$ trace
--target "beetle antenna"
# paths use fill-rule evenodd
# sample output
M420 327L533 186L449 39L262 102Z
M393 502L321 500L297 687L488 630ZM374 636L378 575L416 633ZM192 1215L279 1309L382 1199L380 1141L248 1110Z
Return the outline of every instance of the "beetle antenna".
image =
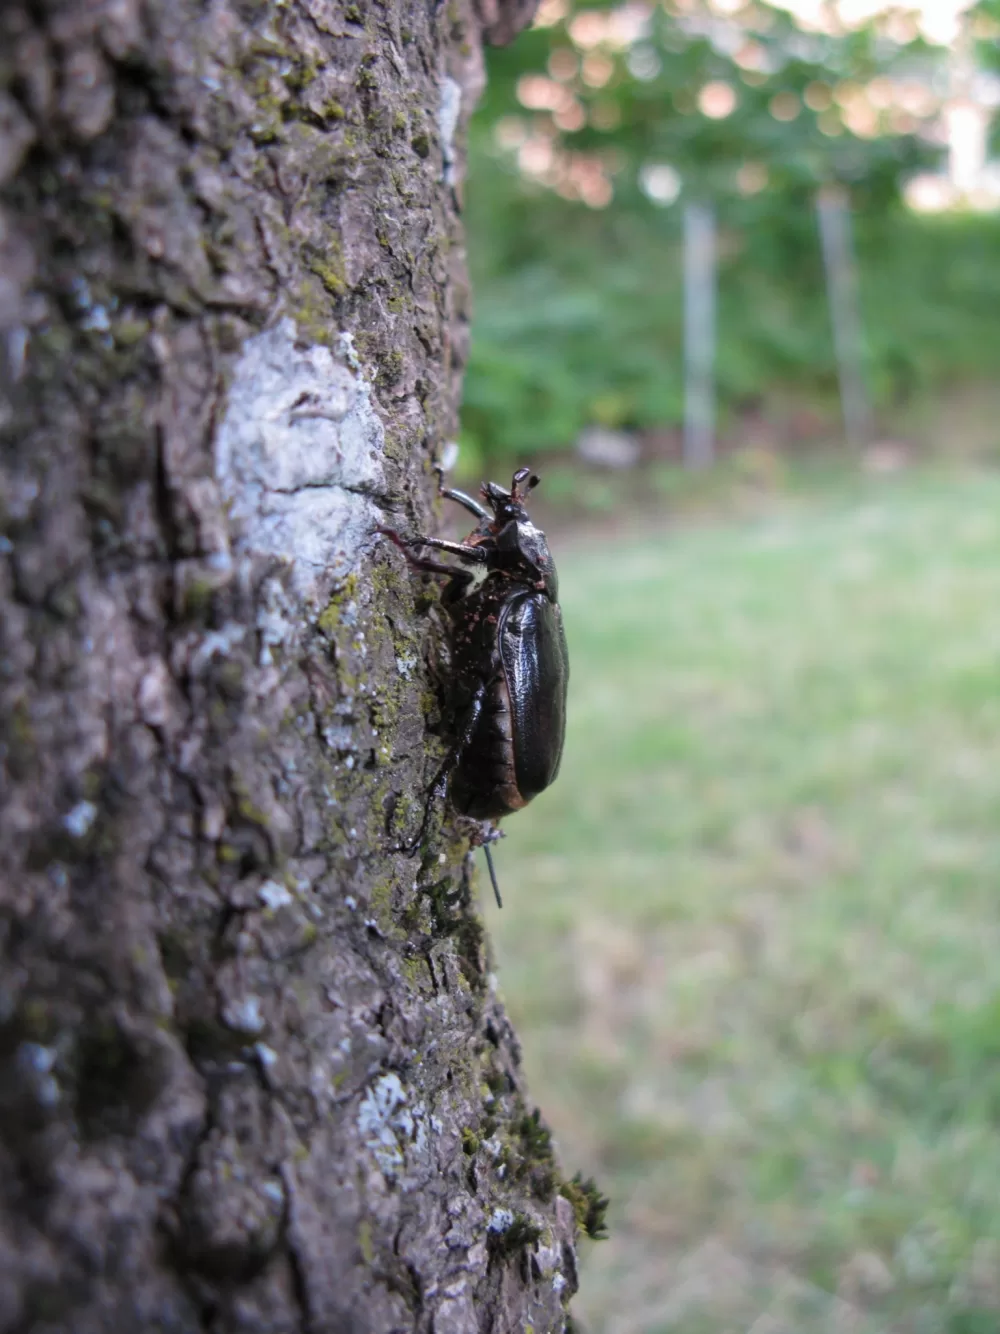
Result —
M503 905L499 889L489 843L483 845L490 877L498 908L502 909Z
M538 485L540 479L527 467L523 467L515 472L512 479L510 495L512 500L516 503L520 503L524 501L531 490Z

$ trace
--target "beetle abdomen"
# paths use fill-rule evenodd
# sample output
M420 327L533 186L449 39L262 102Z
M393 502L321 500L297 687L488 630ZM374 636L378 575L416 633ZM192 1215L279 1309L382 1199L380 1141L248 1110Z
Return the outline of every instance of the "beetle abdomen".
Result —
M558 773L564 741L568 674L568 653L560 608L541 593L528 594L509 603L499 628L499 646L511 712L515 777L518 792L525 803L551 784Z
M527 798L520 793L517 782L513 738L513 720L506 680L500 674L487 691L479 717L458 763L452 782L452 801L458 811L477 819L495 819L519 809L526 804Z

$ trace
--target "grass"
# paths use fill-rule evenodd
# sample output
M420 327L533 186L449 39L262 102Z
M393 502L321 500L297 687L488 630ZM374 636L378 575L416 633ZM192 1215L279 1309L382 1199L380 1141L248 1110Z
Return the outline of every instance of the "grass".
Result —
M507 907L493 925L504 992L522 1037L532 1091L554 1126L567 1170L593 1173L612 1200L609 1241L587 1248L578 1313L590 1334L871 1334L993 1334L1000 1329L1000 474L919 470L890 478L857 479L776 503L763 515L697 523L608 542L563 540L557 552L572 661L570 730L558 783L512 822L498 854Z

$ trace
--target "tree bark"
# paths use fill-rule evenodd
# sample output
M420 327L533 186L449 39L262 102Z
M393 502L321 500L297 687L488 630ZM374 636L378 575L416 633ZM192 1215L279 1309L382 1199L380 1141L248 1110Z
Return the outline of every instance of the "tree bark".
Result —
M513 1032L495 993L461 826L437 808L417 850L426 793L441 762L441 636L433 588L373 534L379 522L424 532L433 524L431 458L454 431L469 317L460 219L463 127L482 82L481 37L507 38L531 16L524 3L306 0L5 0L0 15L0 428L0 675L4 767L0 833L0 1332L139 1332L560 1331L575 1282L574 1233L587 1201L560 1177L544 1124L530 1114Z

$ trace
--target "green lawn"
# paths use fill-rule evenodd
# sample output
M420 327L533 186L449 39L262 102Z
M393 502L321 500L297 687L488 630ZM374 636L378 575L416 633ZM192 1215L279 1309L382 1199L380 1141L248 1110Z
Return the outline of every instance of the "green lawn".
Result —
M841 485L777 502L764 517L709 521L618 540L556 542L572 661L570 732L557 785L510 823L497 853L507 908L491 914L503 991L522 1035L533 1094L553 1124L567 1170L594 1174L612 1201L609 1241L587 1245L578 1315L590 1334L858 1334L870 1331L994 1334L1000 1329L1000 474L923 472Z

